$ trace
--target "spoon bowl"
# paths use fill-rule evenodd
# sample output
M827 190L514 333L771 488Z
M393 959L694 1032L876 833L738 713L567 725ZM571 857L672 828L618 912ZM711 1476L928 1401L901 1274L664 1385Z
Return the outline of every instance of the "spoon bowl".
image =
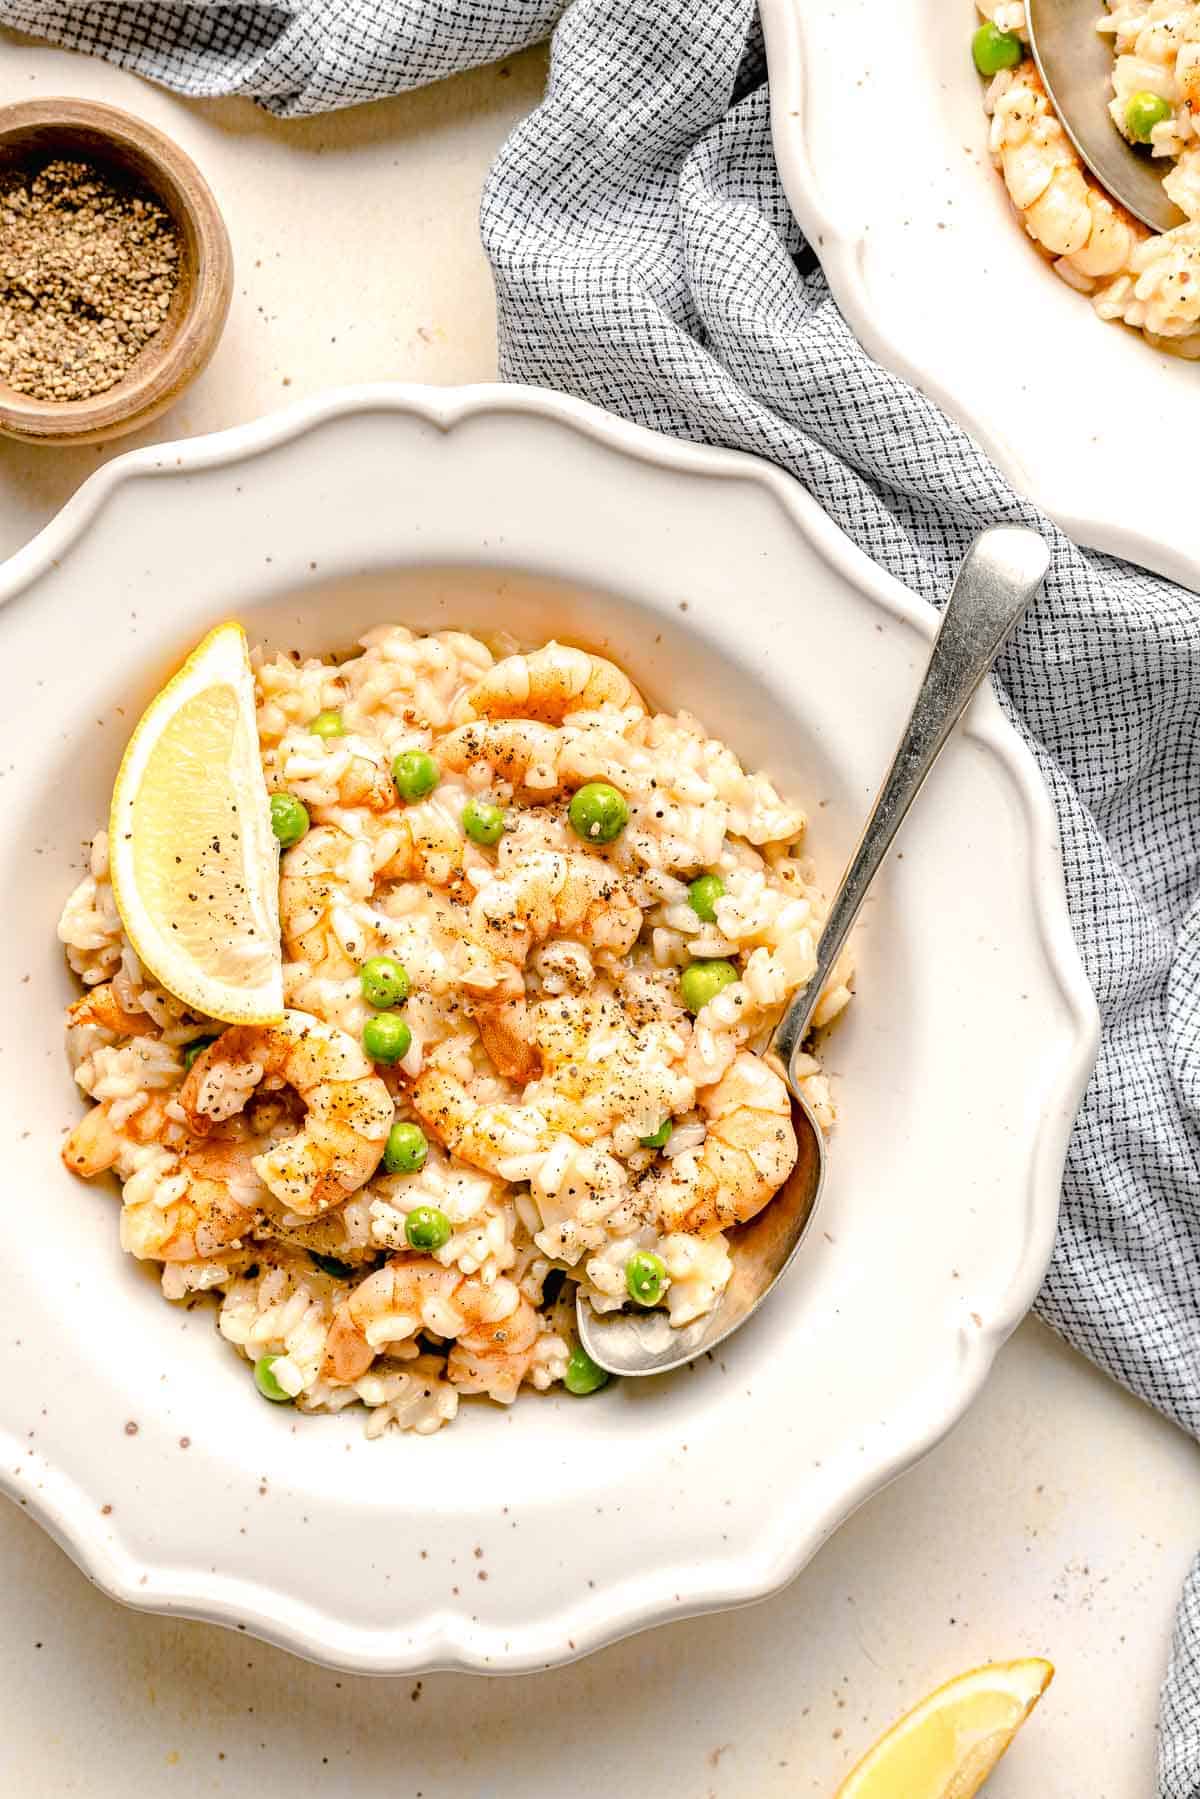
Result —
M825 1150L821 1130L803 1098L796 1069L819 1002L866 895L902 823L958 721L1009 634L1041 585L1048 563L1047 547L1038 533L1019 527L994 527L976 536L957 574L924 675L894 757L832 902L815 952L815 966L807 986L794 995L774 1031L765 1055L781 1072L790 1093L799 1154L790 1178L759 1214L731 1234L732 1276L716 1309L677 1331L661 1309L598 1313L580 1292L576 1300L577 1325L583 1348L602 1369L627 1376L660 1374L683 1365L722 1343L757 1310L797 1254L816 1210L825 1180Z
M1171 202L1162 185L1162 177L1175 165L1168 159L1156 159L1126 140L1114 124L1109 111L1113 62L1110 42L1096 30L1100 0L1026 0L1027 23L1034 59L1055 112L1085 164L1113 198L1150 229L1162 233L1186 222L1184 214Z
M804 1098L791 1092L792 1120L798 1147L797 1161L785 1184L757 1216L729 1233L733 1272L720 1305L688 1326L672 1328L665 1310L596 1312L585 1299L576 1305L581 1341L592 1359L611 1373L626 1375L664 1374L716 1348L751 1314L795 1258L808 1231L825 1182L826 1156L823 1134Z

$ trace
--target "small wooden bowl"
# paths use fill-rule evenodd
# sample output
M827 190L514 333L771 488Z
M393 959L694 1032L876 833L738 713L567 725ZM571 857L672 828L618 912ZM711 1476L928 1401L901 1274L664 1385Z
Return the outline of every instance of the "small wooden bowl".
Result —
M20 164L32 154L72 155L144 181L172 216L181 240L180 275L163 325L119 381L105 392L77 401L43 401L23 395L0 379L0 434L30 442L55 445L87 444L113 438L140 428L172 404L208 362L217 344L228 312L232 288L232 258L227 232L212 194L193 162L166 136L134 116L104 104L63 97L0 107L0 172Z

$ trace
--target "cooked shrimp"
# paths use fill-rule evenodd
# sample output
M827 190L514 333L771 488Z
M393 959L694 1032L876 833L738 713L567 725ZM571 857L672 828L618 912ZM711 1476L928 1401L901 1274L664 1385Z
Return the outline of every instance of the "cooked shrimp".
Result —
M529 1179L529 1171L551 1146L553 1135L547 1120L536 1108L499 1101L478 1102L467 1084L451 1069L441 1066L436 1051L410 1088L409 1097L415 1113L437 1141L457 1157L484 1172L513 1180Z
M121 1153L122 1139L111 1123L108 1102L91 1107L68 1134L61 1151L62 1159L68 1170L84 1178L90 1178L115 1166Z
M590 949L604 949L623 956L637 940L644 917L614 868L601 857L550 850L534 850L501 862L501 872L477 893L471 908L472 927L478 940L497 956L523 966L533 946L553 936L569 937Z
M324 977L342 980L354 974L368 953L364 940L372 926L363 910L373 899L376 883L414 879L448 887L463 872L463 839L452 823L433 808L413 806L384 823L375 819L363 833L352 835L334 825L318 825L282 857L279 890L280 921L285 950L290 960L304 963Z
M426 1307L434 1314L428 1328L443 1336L446 1321L440 1310L463 1278L455 1268L445 1268L431 1258L395 1258L361 1281L335 1310L326 1341L325 1375L343 1383L360 1379L386 1344L406 1342L426 1326Z
M167 1093L157 1093L146 1097L137 1110L122 1117L119 1126L114 1126L111 1115L113 1103L107 1100L93 1105L68 1135L61 1152L64 1163L70 1171L86 1179L112 1168L123 1174L122 1164L129 1150L161 1141L167 1124Z
M602 987L580 996L561 995L531 1007L532 1038L542 1062L542 1073L525 1089L525 1102L537 1108L554 1129L570 1133L579 1143L592 1143L603 1134L622 1140L617 1153L628 1153L639 1137L656 1131L663 1119L690 1111L695 1101L695 1087L684 1071L684 1043L671 1025L646 1020L634 1027L617 997Z
M742 1050L719 1082L700 1093L697 1099L708 1129L692 1175L678 1176L673 1167L654 1174L640 1192L657 1200L663 1231L706 1235L754 1218L780 1188L796 1162L797 1150L787 1090L781 1078L757 1056Z
M490 1285L426 1257L397 1257L362 1281L335 1310L326 1343L325 1376L343 1384L362 1378L385 1345L408 1341L424 1328L454 1342L446 1371L451 1382L470 1392L484 1392L502 1403L512 1403L530 1365L539 1334L538 1313L513 1282L501 1279Z
M182 1193L164 1203L127 1207L122 1216L122 1244L131 1252L142 1257L170 1262L206 1260L235 1245L260 1220L267 1191L256 1169L252 1145L242 1139L221 1139L195 1145L181 1158L178 1174L186 1179Z
M541 1058L534 1036L528 1004L523 996L492 1003L478 1002L474 1009L474 1019L483 1045L500 1076L524 1086L534 1078L541 1068Z
M254 1167L274 1197L305 1217L320 1214L365 1184L377 1167L395 1112L390 1092L364 1053L347 1033L307 1014L290 1010L278 1026L230 1026L196 1061L178 1096L194 1132L207 1135L214 1123L240 1110L261 1081L291 1085L305 1106L307 1115L300 1131L255 1159Z
M1069 283L1090 292L1097 279L1114 277L1128 268L1132 253L1147 233L1087 175L1073 146L1052 110L1033 61L1022 62L995 101L990 144L1013 203L1030 235L1053 257L1063 259L1056 267Z
M354 973L363 956L352 956L346 946L356 941L357 929L351 909L372 894L374 873L371 845L363 838L354 838L334 826L316 826L281 858L279 890L280 924L285 950L290 960L308 963L315 971L333 978L345 978Z
M447 1373L450 1382L465 1394L483 1393L502 1404L512 1403L533 1362L540 1331L538 1315L532 1304L510 1281L497 1282L488 1287L480 1280L467 1278L454 1296L453 1306L462 1313L467 1328L459 1332L448 1358ZM510 1289L518 1295L513 1309L499 1313L499 1307L507 1302Z
M489 718L473 720L449 732L438 744L438 759L444 770L459 773L484 763L501 779L517 787L526 787L547 798L562 791L556 765L562 737L558 728L531 718Z
M477 716L533 718L556 724L572 713L608 706L645 713L645 702L627 676L612 662L579 649L551 642L534 652L509 656L495 665L466 695L467 708Z
M69 1135L61 1153L68 1170L86 1179L112 1169L126 1182L121 1228L122 1247L143 1259L190 1261L209 1258L239 1238L254 1223L265 1190L250 1165L250 1145L223 1139L197 1144L181 1156L159 1146L167 1120L164 1101L157 1095L115 1129L107 1102L93 1106Z
M338 799L341 806L350 808L359 807L375 812L387 812L396 805L396 790L390 769L368 756L352 755L348 766L338 782Z
M136 1013L125 1010L116 996L114 983L109 981L92 989L68 1008L68 1029L78 1025L92 1025L116 1037L154 1034L155 1026L143 1010Z
M464 841L458 827L433 804L407 806L396 823L398 839L393 855L380 871L385 878L421 880L444 887L453 885L463 873Z
M119 1043L128 1044L138 1040L157 1043L160 1037L159 1025L146 1011L133 1011L126 1008L118 997L116 983L111 981L93 988L68 1008L66 1029L67 1043L78 1081L91 1094L95 1083L97 1053L109 1050Z
M993 153L1027 231L1054 260L1055 271L1070 285L1091 296L1099 316L1143 330L1152 344L1189 359L1200 358L1200 224L1188 221L1161 235L1152 235L1114 203L1088 175L1050 106L1034 65L1027 61L1010 76L997 76L991 138ZM1176 202L1191 206L1193 190L1200 195L1200 170L1189 150L1164 182Z

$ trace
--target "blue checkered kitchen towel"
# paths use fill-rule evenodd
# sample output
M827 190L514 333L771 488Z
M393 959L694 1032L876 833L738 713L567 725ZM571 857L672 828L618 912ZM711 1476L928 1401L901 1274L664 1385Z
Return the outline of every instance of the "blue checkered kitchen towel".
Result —
M189 95L249 94L285 118L377 98L508 53L556 29L548 98L506 144L485 190L481 224L498 291L502 374L567 390L661 431L759 453L795 474L854 542L918 593L936 602L980 520L1038 525L1054 544L1046 593L999 665L1008 706L1034 748L1061 818L1072 918L1106 1027L1100 1058L1070 1149L1059 1242L1038 1308L1053 1326L1127 1387L1200 1436L1200 599L1126 564L1074 547L1017 495L961 431L904 382L874 366L851 335L787 206L771 151L768 92L754 0L440 0L289 0L254 6L0 0L0 21L99 54ZM1159 1799L1200 1799L1200 1564L1182 1601L1162 1700Z

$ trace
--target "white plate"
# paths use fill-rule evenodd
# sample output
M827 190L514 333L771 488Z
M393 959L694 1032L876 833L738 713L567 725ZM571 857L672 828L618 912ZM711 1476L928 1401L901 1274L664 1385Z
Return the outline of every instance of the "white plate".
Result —
M843 1107L823 1213L785 1287L719 1359L673 1378L614 1386L590 1400L530 1395L509 1412L473 1403L437 1438L363 1439L361 1414L309 1419L263 1403L202 1304L189 1314L162 1301L154 1277L119 1252L114 1194L67 1177L55 1151L80 1108L64 1061L60 1007L74 992L53 929L85 839L102 819L127 728L173 662L214 622L233 613L277 647L340 646L382 619L508 627L527 640L556 634L608 649L660 703L693 705L714 730L811 801L813 852L831 876L850 847L927 655L932 615L847 543L792 480L756 460L661 439L565 398L519 389L378 389L358 390L213 437L135 451L97 472L54 523L0 572L0 647L7 697L0 802L0 966L6 1379L0 1387L0 1478L106 1591L132 1604L235 1624L318 1660L378 1673L441 1666L513 1671L563 1661L648 1623L762 1595L788 1579L853 1507L934 1442L961 1413L1038 1287L1052 1246L1064 1144L1095 1053L1096 1016L1067 927L1054 820L1034 765L986 691L936 771L861 927L859 997L827 1048Z
M776 157L792 209L821 259L835 299L870 356L918 386L965 427L1013 481L1079 542L1119 554L1200 590L1200 515L1189 454L1200 397L1200 367L1152 350L1137 333L1100 320L1087 299L1067 287L1027 239L988 155L982 84L970 57L970 37L979 18L970 0L764 0Z

